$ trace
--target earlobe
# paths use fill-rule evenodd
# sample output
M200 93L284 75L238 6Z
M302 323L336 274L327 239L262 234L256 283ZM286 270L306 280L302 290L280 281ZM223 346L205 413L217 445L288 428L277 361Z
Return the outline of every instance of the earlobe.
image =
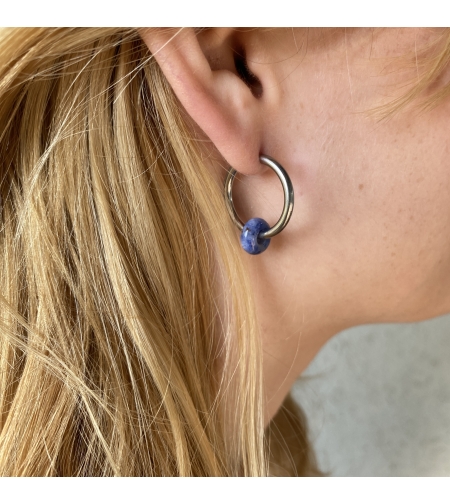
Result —
M262 134L262 106L260 98L262 91L261 81L254 75L253 88L239 73L239 66L236 70L236 51L230 42L231 34L230 30L220 29L215 33L211 32L198 34L192 29L157 29L152 28L139 30L140 35L154 56L179 100L189 115L209 138L226 162L236 170L246 175L258 174L265 169L259 162ZM255 94L255 87L261 86L261 92Z

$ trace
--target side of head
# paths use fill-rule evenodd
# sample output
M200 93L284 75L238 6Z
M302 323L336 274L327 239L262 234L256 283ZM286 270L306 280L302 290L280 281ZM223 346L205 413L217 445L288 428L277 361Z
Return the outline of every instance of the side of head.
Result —
M297 30L46 29L0 30L0 355L0 475L218 475L311 474L316 472L300 413L289 399L280 407L292 383L327 339L344 327L369 322L420 320L449 310L448 280L450 243L445 234L450 207L444 187L450 185L447 149L449 32L389 30ZM289 224L264 253L250 259L240 251L237 231L229 218L223 196L223 183L229 164L242 175L235 190L238 214L277 221L281 188L259 162L259 154L270 155L288 169L296 194L296 209ZM424 96L434 108L419 115L415 107ZM376 113L398 112L382 122ZM414 58L398 60L411 49ZM417 34L422 52L414 53Z

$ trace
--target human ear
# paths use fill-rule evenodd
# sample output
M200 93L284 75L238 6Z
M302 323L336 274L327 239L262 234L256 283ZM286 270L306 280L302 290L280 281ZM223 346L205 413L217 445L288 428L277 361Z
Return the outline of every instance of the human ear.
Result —
M192 28L179 29L139 29L140 35L156 59L177 97L188 114L207 136L228 164L241 173L247 175L257 174L264 170L259 161L259 156L262 152L262 95L264 86L259 78L250 72L247 79L240 75L237 62L242 61L242 53L237 60L237 47L244 50L241 36L238 46L232 29L216 29L197 32Z

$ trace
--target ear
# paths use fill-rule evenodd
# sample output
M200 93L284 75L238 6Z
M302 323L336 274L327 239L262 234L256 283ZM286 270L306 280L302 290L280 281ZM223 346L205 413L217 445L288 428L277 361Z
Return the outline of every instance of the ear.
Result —
M242 46L242 37L237 47L233 29L208 29L197 34L192 28L176 29L159 28L139 29L140 35L154 56L179 100L188 114L209 138L228 164L241 173L248 175L260 173L265 168L258 162L262 147L262 99L263 87L259 78L248 71L243 54L237 55L238 46L241 53L246 50ZM247 78L238 72L235 61L241 61L247 71Z

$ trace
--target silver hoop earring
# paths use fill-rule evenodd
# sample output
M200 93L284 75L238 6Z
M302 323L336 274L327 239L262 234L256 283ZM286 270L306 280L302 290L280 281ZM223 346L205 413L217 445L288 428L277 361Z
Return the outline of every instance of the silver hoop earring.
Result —
M232 185L237 172L231 166L225 182L225 199L227 208L233 221L241 231L240 243L243 249L250 254L256 255L266 250L270 243L270 239L284 229L289 221L293 211L294 203L294 193L291 181L287 173L281 165L269 156L262 155L259 157L260 162L272 168L280 179L284 193L284 207L280 218L276 224L272 227L262 218L253 218L244 224L238 216L234 207L232 193Z

